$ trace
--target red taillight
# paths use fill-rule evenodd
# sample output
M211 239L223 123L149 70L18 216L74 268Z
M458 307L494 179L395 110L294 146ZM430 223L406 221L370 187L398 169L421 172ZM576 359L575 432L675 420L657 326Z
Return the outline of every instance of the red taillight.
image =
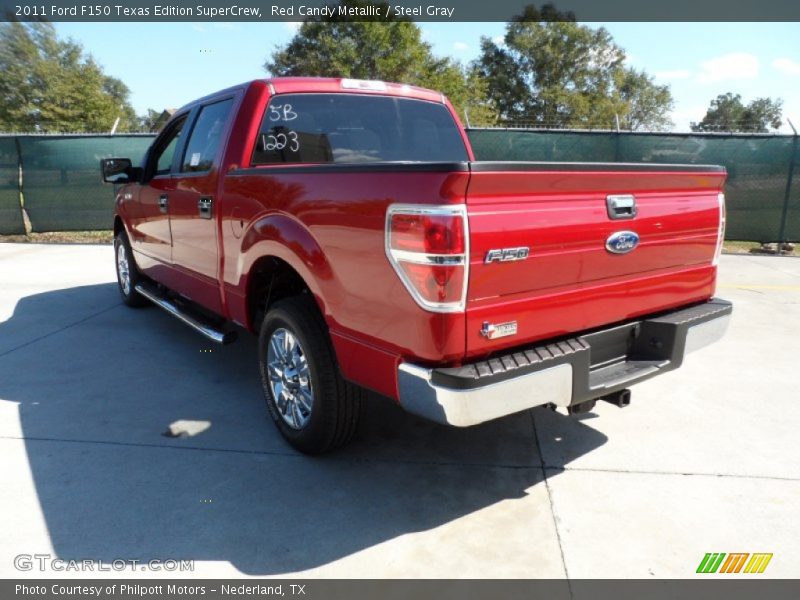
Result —
M435 304L446 304L459 303L461 299L461 293L464 281L464 269L463 265L455 266L431 266L408 262L400 260L399 265L408 280L426 303Z
M465 243L462 217L458 215L418 214L396 213L391 215L389 232L391 237L390 244L391 249L432 254L463 254Z
M464 205L430 207L422 205L392 205L387 212L386 233L386 248L387 256L406 287L419 305L428 310L439 312L454 312L464 310L468 272L467 248L468 244L466 210Z

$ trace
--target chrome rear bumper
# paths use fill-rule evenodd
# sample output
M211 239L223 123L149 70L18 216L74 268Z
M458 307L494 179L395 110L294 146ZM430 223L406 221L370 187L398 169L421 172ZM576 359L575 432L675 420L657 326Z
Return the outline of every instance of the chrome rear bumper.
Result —
M409 412L440 423L463 427L477 424L548 403L563 407L605 396L638 382L680 367L685 355L713 343L723 336L730 320L732 305L726 301L715 299L703 304L567 339L515 350L511 353L455 368L431 369L404 362L398 368L399 403Z
M540 405L550 403L567 407L572 395L572 365L564 364L504 381L470 389L454 389L438 386L431 382L432 370L404 363L399 368L400 403L405 409L417 415L440 423L463 427L477 424Z

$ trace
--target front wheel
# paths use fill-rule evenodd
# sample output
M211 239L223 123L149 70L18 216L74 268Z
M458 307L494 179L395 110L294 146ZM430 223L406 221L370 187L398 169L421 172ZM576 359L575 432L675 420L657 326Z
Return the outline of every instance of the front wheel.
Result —
M335 361L326 326L312 298L306 294L277 302L268 312L263 321L259 337L259 359L262 384L269 413L284 438L296 449L306 454L321 454L344 445L350 441L356 429L363 391L342 378Z
M114 237L115 263L118 286L123 302L127 305L133 307L142 307L149 304L146 298L140 295L135 289L136 284L140 282L141 278L133 258L127 237L124 232L121 232Z

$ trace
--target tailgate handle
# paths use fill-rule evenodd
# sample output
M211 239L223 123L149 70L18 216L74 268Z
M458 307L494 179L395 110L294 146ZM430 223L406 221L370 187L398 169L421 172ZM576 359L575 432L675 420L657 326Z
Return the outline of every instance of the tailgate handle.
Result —
M634 195L608 195L606 199L608 214L609 218L616 220L621 219L629 219L635 217L637 213L637 209Z

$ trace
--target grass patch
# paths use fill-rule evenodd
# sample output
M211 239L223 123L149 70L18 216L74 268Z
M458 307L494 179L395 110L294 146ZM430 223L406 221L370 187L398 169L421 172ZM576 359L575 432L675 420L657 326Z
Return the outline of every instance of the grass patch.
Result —
M100 231L81 231L59 232L33 233L26 235L14 235L0 236L0 243L4 242L11 243L76 244L113 244L113 232L110 230L102 230Z
M723 245L723 252L730 254L746 254L769 255L776 255L777 243L769 244L765 246L758 242L734 241L725 241ZM790 244L791 250L784 249L780 254L784 256L800 256L800 244Z
M735 241L724 241L723 246L723 251L732 254L746 254L761 247L761 244L757 242Z

